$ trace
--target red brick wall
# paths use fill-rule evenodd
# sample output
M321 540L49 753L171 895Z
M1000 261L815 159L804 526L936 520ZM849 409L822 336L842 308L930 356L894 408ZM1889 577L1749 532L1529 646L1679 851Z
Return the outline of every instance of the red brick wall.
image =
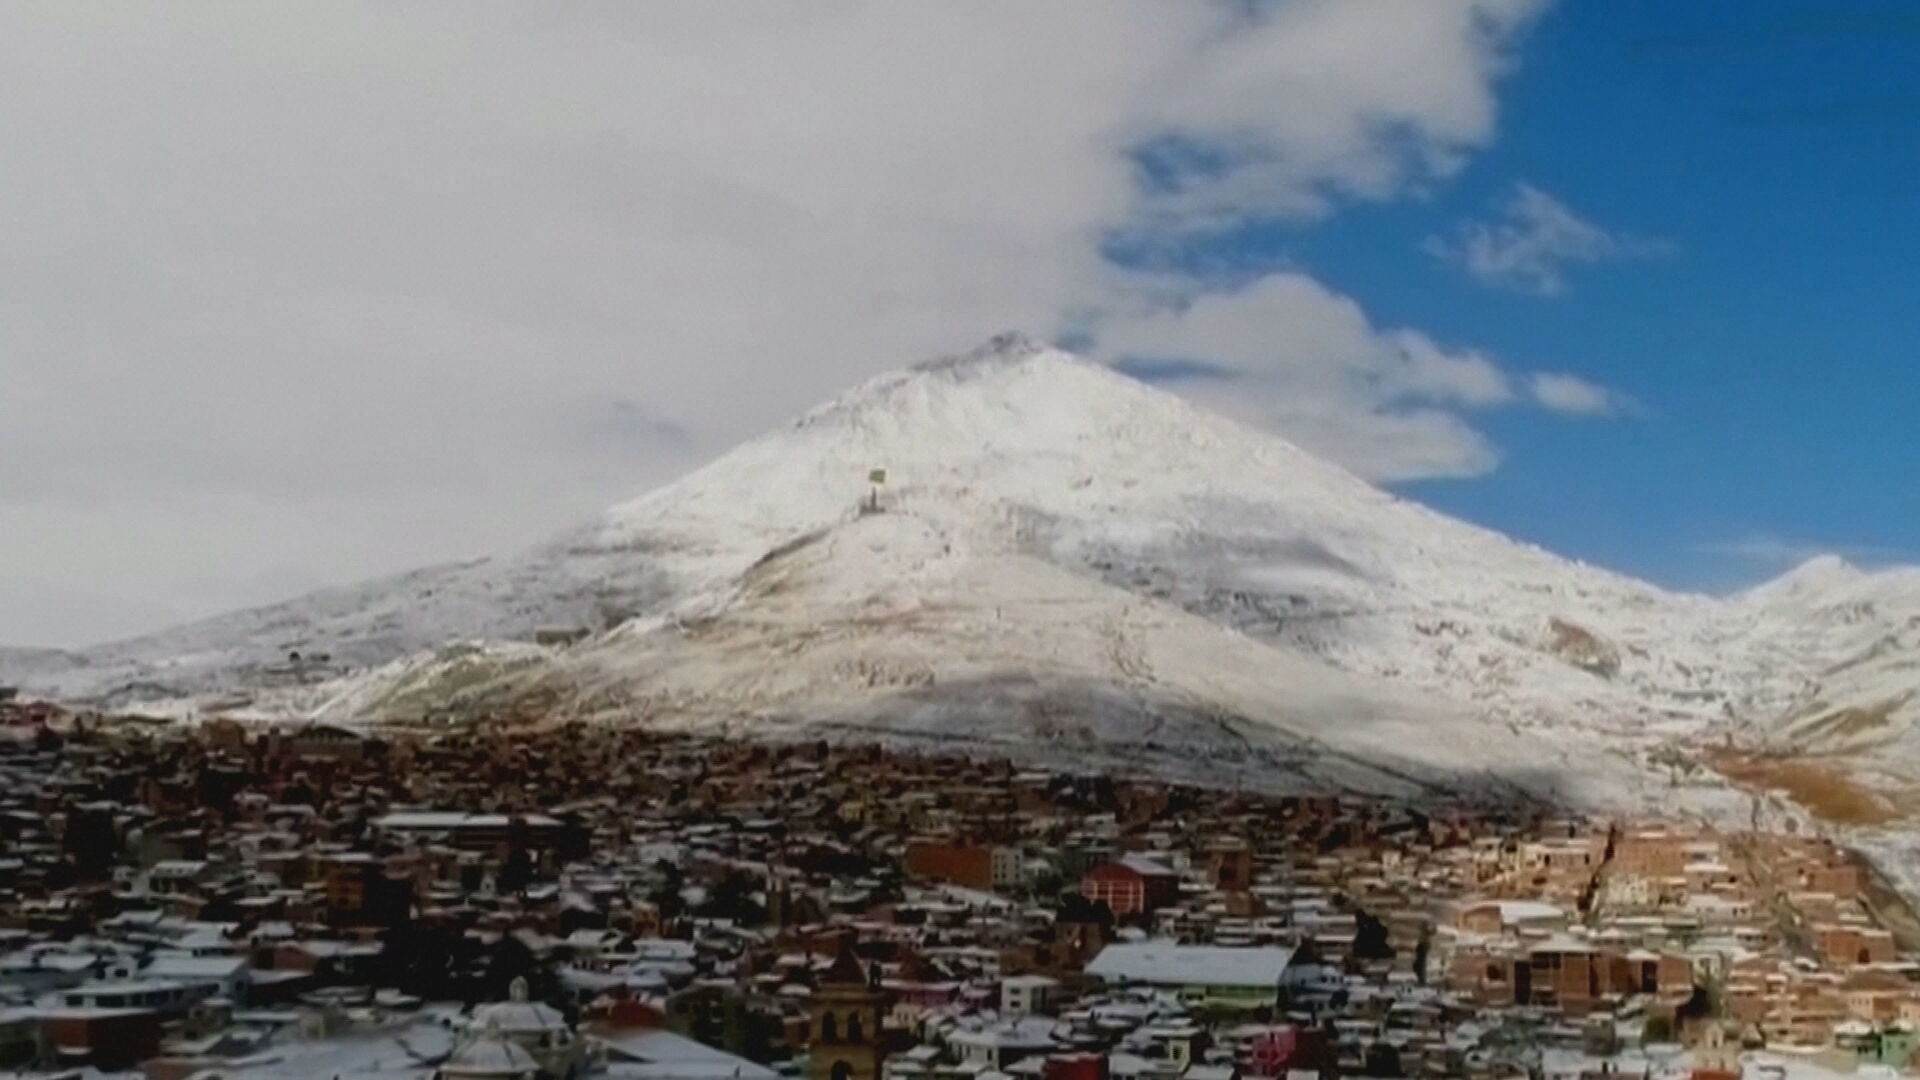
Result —
M1860 888L1860 876L1857 868L1847 865L1830 865L1812 868L1805 874L1807 890L1829 893L1842 900L1856 898Z
M1089 901L1106 903L1117 917L1150 911L1150 906L1146 880L1144 876L1126 867L1114 863L1093 868L1082 879L1081 892Z
M1629 876L1665 878L1683 875L1686 862L1685 842L1675 837L1643 838L1628 836L1622 838L1616 846L1612 869L1616 873Z
M914 841L908 845L905 860L905 871L912 878L945 882L981 890L989 890L993 887L992 858L991 849L981 846Z
M90 1063L108 1070L128 1067L157 1053L159 1037L159 1015L150 1011L97 1016L55 1014L42 1020L42 1032L48 1043L61 1049L84 1048Z

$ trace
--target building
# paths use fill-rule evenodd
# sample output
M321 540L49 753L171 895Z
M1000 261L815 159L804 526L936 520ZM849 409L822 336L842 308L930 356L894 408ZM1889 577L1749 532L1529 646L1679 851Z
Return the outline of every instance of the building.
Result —
M328 922L337 926L374 926L389 927L404 924L409 919L413 897L412 884L407 878L389 875L382 863L363 851L334 855L326 860L323 873Z
M1086 968L1087 974L1109 984L1155 987L1174 990L1188 1004L1234 1008L1256 1008L1278 1004L1281 989L1294 982L1296 950L1286 946L1234 947L1150 942L1113 944L1104 949Z
M276 729L269 735L269 753L299 759L314 759L353 762L362 760L376 750L377 742L361 732L334 724L313 723L299 726L287 731Z
M1128 855L1116 861L1092 867L1082 878L1080 892L1090 902L1103 903L1119 918L1150 914L1178 900L1180 879L1172 870L1149 858L1137 855Z
M434 1080L536 1080L545 1075L538 1059L517 1043L498 1032L489 1030L470 1037L433 1074Z
M1047 1055L1060 1048L1053 1037L1054 1024L1051 1020L1035 1017L1018 1017L1001 1020L981 1026L963 1026L947 1034L947 1044L960 1062L963 1069L1003 1073L1018 1062Z
M1662 829L1640 829L1628 833L1615 840L1610 869L1616 876L1666 879L1683 877L1689 858L1689 840L1685 836Z
M1463 905L1455 913L1454 925L1459 929L1479 934L1495 935L1506 934L1549 934L1567 929L1568 917L1565 911L1557 905L1535 901L1507 900L1486 900Z
M853 955L850 941L843 940L838 954L808 1002L809 1023L808 1080L881 1080L885 1054L883 1019L890 1004L890 996Z
M654 1027L630 1025L597 1029L592 1037L602 1047L610 1076L641 1078L648 1080L778 1080L779 1074L748 1059L673 1032Z
M904 860L904 869L909 876L921 880L942 882L985 891L1011 888L1021 883L1022 861L1018 848L915 840L908 844Z
M106 1072L129 1069L158 1052L162 1015L153 1009L139 1007L59 1006L40 1010L41 1041L63 1065L91 1065Z
M1840 968L1890 962L1895 959L1894 941L1890 932L1880 928L1843 925L1820 925L1813 928L1813 934L1818 951L1827 963Z
M251 965L246 957L231 955L194 955L179 953L162 953L151 958L141 972L142 977L203 989L206 997L217 998L241 1006L247 1005L251 980Z
M546 1004L529 1000L528 986L524 978L517 978L511 983L509 1000L480 1006L475 1009L466 1026L469 1045L482 1044L491 1048L481 1054L488 1059L499 1057L495 1051L500 1042L512 1044L535 1062L542 1075L569 1076L584 1060L584 1046L562 1014ZM520 1060L519 1055L510 1055L513 1060Z
M1014 1016L1052 1013L1061 985L1058 980L1042 975L1029 974L1007 977L1001 980L1000 1004L1003 1014Z
M405 811L390 813L374 820L372 826L376 833L399 840L414 840L441 836L454 847L467 850L490 851L499 847L522 844L529 848L545 848L555 843L565 826L557 819L545 814L510 815L499 813L476 813L429 811Z
M1207 844L1206 853L1208 873L1216 889L1231 893L1247 891L1251 886L1253 878L1252 848L1245 841L1236 837L1222 837Z

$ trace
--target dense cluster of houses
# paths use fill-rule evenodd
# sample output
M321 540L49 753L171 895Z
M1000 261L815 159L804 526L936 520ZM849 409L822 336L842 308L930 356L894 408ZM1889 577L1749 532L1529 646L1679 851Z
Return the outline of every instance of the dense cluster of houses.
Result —
M1758 1069L1907 1069L1920 1039L1920 970L1890 927L1888 897L1846 852L1817 837L1715 831L1696 824L1578 820L1514 802L1411 805L1345 796L1271 797L821 743L769 746L580 726L518 731L364 732L345 728L103 722L7 700L0 711L0 1069L172 1080L257 1077L478 1078L644 1077L650 1080L1232 1080L1279 1076L1588 1077L1616 1072L1719 1080Z

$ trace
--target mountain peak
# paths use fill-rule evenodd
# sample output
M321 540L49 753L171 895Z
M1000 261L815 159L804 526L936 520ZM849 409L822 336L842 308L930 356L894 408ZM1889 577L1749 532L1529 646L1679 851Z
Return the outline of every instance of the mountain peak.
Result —
M1788 574L1788 578L1813 580L1854 579L1864 572L1841 556L1834 553L1822 553L1806 560Z
M1027 746L1037 753L1104 753L1196 771L1240 760L1257 774L1367 785L1456 776L1497 749L1514 771L1552 784L1589 785L1595 761L1638 761L1654 740L1710 732L1736 707L1743 722L1788 715L1815 681L1835 708L1920 701L1900 633L1920 614L1920 571L1869 575L1836 556L1819 557L1744 598L1683 597L1559 558L1388 494L1272 434L1205 411L1171 392L1021 334L1002 334L971 350L878 376L666 485L521 555L435 568L244 612L46 662L0 649L0 681L71 700L353 719L512 715L516 709L720 730L742 723ZM287 687L283 657L327 655L340 678ZM577 646L546 648L541 630L588 631ZM1631 775L1591 784L1591 790L1628 791Z
M880 374L801 415L786 429L768 436L783 441L792 432L837 432L844 438L886 444L872 447L896 458L936 451L944 461L990 446L1045 452L1077 452L1090 449L1102 429L1152 413L1163 427L1226 423L1211 414L1197 420L1191 407L1172 394L1141 384L1102 364L1015 332L999 334L972 350L942 356Z
M1022 362L1044 355L1052 355L1064 358L1067 354L1036 341L1024 333L1014 329L997 334L979 346L966 352L939 357L912 365L910 371L944 371Z
M1746 597L1763 602L1817 597L1851 586L1869 575L1836 553L1823 553L1810 558L1785 573L1750 590Z

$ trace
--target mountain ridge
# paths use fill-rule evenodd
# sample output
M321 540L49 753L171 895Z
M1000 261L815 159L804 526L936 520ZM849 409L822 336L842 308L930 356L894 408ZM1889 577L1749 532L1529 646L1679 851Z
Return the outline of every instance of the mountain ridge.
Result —
M1897 738L1912 730L1909 659L1920 624L1920 588L1829 560L1733 598L1677 593L1544 551L1381 490L1273 435L1242 426L1106 367L1013 335L979 348L875 377L672 482L523 553L414 571L29 664L0 659L0 679L59 696L120 706L381 720L430 709L429 684L478 709L537 701L598 718L620 716L689 725L844 723L882 730L887 708L1016 740L1020 732L967 713L947 691L959 679L1003 692L1021 677L1075 686L1113 721L1111 734L1143 730L1153 708L1232 717L1286 743L1341 724L1339 701L1398 711L1485 742L1526 737L1530 751L1553 759L1552 742L1628 761L1723 730L1771 748L1816 747L1834 725L1807 727L1826 708L1884 710ZM996 594L1004 573L1164 655L1157 686L1123 655L1050 610L1004 595L996 614L970 598ZM1268 692L1161 637L1174 624L1246 664L1290 671L1291 684ZM878 634L862 628L897 595L934 604ZM1028 652L993 643L992 621L1012 606L1034 624L1011 634ZM1072 712L1075 695L1040 686L1016 696L1043 712ZM590 636L566 649L528 644L546 627ZM1400 749L1359 738L1335 749L1384 761ZM914 634L953 650L953 660L912 649ZM752 668L796 656L786 682ZM1061 643L1045 670L1025 671L1050 639ZM1891 608L1874 596L1888 582L1900 585ZM703 677L677 681L663 658ZM671 703L648 686L675 687Z

